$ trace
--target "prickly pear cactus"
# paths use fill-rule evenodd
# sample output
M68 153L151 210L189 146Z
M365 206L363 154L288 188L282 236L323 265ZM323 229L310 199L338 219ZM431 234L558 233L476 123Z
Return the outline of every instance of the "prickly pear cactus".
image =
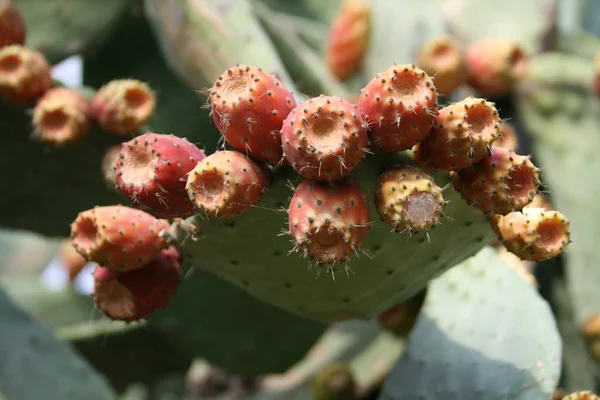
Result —
M533 400L550 398L556 389L561 368L562 344L548 304L538 296L534 288L520 277L490 248L485 248L474 257L458 265L431 283L422 314L409 338L405 351L386 381L379 399L384 400L434 398L457 399L461 398Z

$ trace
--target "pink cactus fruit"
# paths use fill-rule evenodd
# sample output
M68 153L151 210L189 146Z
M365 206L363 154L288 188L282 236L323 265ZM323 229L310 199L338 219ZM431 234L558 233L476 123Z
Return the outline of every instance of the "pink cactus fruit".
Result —
M101 162L101 169L103 176L107 189L120 192L117 186L115 168L116 170L116 164L119 158L122 148L123 144L118 144L112 146L106 150Z
M358 400L360 397L358 393L358 385L355 377L348 365L341 363L334 363L326 366L317 371L313 378L311 390L314 400Z
M491 155L485 157L472 167L451 173L454 188L468 204L488 214L504 214L520 210L532 202L535 196L539 193L540 181L539 174L540 170L531 161L529 156L518 155L509 149L501 148L493 148Z
M186 187L188 195L195 207L203 212L210 218L232 218L245 212L260 201L268 189L268 169L261 166L243 154L236 151L225 150L214 153L203 159L189 174Z
M520 45L513 40L508 38L496 37L487 37L479 40L470 45L466 51L466 61L469 74L469 83L474 88L484 97L489 97L502 96L507 94L513 89L515 85L524 75L526 71L527 61L527 55Z
M418 164L426 169L452 171L469 167L482 159L490 150L491 146L500 134L500 120L498 112L494 104L483 99L470 97L449 105L440 110L431 134L414 147L414 157Z
M87 261L99 264L106 268L122 271L140 268L155 259L167 245L165 239L161 236L161 232L169 227L168 221L160 220L143 211L120 205L97 207L80 212L71 226L71 237L74 247Z
M587 318L582 325L581 332L587 341L589 345L592 355L600 363L600 313L596 313Z
M50 66L42 53L27 48L20 45L15 44L0 48L0 101L17 106L25 106L30 104L43 95L52 85L51 71Z
M72 282L76 277L83 269L87 263L86 259L74 248L73 243L71 239L64 239L61 243L58 249L57 255L57 259L63 264L69 276L69 280Z
M523 260L539 262L557 257L570 243L569 221L563 214L557 211L548 211L538 208L525 208L521 211L517 211L504 215L496 214L492 216L490 221L492 227L507 250Z
M210 104L212 117L224 140L236 149L256 160L265 162L276 166L282 158L280 130L284 120L292 109L296 106L296 102L291 92L275 76L268 74L261 69L253 66L239 64L235 67L229 69L219 76L210 90Z
M519 139L516 131L513 125L506 121L502 121L500 125L500 136L493 143L492 147L500 147L510 149L517 152L519 147Z
M33 111L33 119L34 133L37 138L42 141L57 146L63 146L76 143L88 135L91 125L90 105L84 96L75 90L61 87L56 87L48 90L39 100Z
M345 80L355 73L363 60L369 44L369 33L371 22L371 6L368 2L361 0L344 0L340 7L337 15L333 21L330 28L326 45L326 64L330 72L336 77L341 80Z
M205 158L205 153L187 140L173 135L165 135L153 133L146 133L123 144L122 148L115 166L115 177L117 186L121 193L129 199L134 207L142 209L156 217L163 218L188 217L195 214L195 208L186 191L186 185L189 172L201 161Z
M23 45L25 43L26 35L26 26L21 12L13 5L11 0L0 0L0 48L15 44Z
M600 400L600 397L591 391L587 390L585 391L580 391L576 392L566 395L562 398L559 400Z
M407 165L398 165L390 168L379 177L376 184L375 203L377 211L382 221L393 228L395 232L414 232L427 231L440 223L443 216L443 208L445 204L441 189L429 174L415 167Z
M181 276L181 258L179 252L173 245L161 251L157 258L140 268L129 271L118 271L100 266L96 267L93 274L95 279L94 288L92 295L96 306L100 310L112 320L129 321L135 321L147 318L159 310L167 306L179 285Z
M390 153L409 149L422 140L429 134L433 126L435 118L438 112L438 96L432 80L423 70L411 64L401 65L394 64L384 72L378 74L361 91L358 107L361 115L369 127L369 134L373 150Z
M404 338L408 337L415 325L427 295L427 290L424 289L408 299L387 309L378 316L378 322L383 329L396 335L399 337Z
M306 100L293 109L284 122L281 132L284 156L291 166L304 178L318 180L338 180L350 173L359 163L365 155L368 145L368 137L365 125L357 110L356 106L345 100L329 96L321 96Z
M117 79L109 82L100 88L96 93L91 103L92 113L100 127L105 131L117 135L132 135L137 134L142 127L152 116L155 110L156 104L156 98L155 94L148 84L135 79Z
M288 211L288 228L294 243L294 250L320 264L332 265L338 263L348 263L352 254L357 254L369 231L371 226L369 211L369 202L363 190L356 179L349 176L340 181L326 182L303 180L297 188L291 200Z
M433 78L434 84L439 94L448 95L461 86L466 83L468 75L467 70L464 51L461 45L456 39L449 35L442 35L428 42L422 47L417 56L417 65Z

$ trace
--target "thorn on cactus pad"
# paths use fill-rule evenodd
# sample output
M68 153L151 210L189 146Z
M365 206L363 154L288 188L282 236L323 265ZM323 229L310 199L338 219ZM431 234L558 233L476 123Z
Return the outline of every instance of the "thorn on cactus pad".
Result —
M293 109L283 123L281 134L284 157L300 176L308 179L323 180L338 180L350 173L360 162L364 156L368 143L367 131L355 105L347 101L334 97L324 95L306 100Z
M96 306L100 310L112 320L129 321L136 321L147 318L154 313L167 305L180 283L181 267L181 258L179 252L174 246L170 247L161 251L158 257L141 268L129 271L122 272L100 266L96 267L94 273L95 283L92 295Z
M38 102L33 111L33 124L35 137L44 142L58 146L62 146L72 144L78 142L87 135L91 126L91 122L90 105L83 95L75 90L67 88L57 87L48 90Z
M457 40L449 35L443 35L428 42L422 47L417 56L417 63L428 75L433 77L433 81L438 93L448 96L455 90L466 83L468 74L467 71L463 48Z
M487 214L505 214L519 210L531 203L535 196L539 193L540 181L539 174L540 170L530 161L530 157L519 155L509 149L494 147L491 155L486 156L472 167L451 173L454 188L467 203Z
M492 145L500 135L500 119L495 104L480 98L469 97L461 101L449 105L441 109L430 134L414 147L414 158L422 167L431 170L439 170L452 171L467 168L481 160L489 152Z
M375 77L362 89L358 106L359 112L368 125L372 149L381 152L391 153L409 149L429 135L438 111L438 96L432 80L423 70L411 64L399 65L395 64Z
M312 393L315 400L357 400L359 397L357 393L357 384L354 376L348 365L335 363L325 367L318 371L313 379L312 386Z
M71 226L71 238L75 248L87 261L94 262L108 268L122 271L140 268L151 261L159 255L161 250L167 246L165 241L160 234L162 230L169 228L168 221L158 219L143 211L120 205L97 207L81 212Z
M379 177L376 184L375 203L378 213L382 221L393 228L395 232L414 232L427 231L439 223L443 215L443 208L445 204L441 188L437 185L429 174L415 167L407 165L403 166L398 165L390 168Z
M15 44L23 45L25 43L26 35L26 26L21 12L13 5L11 0L0 0L0 48Z
M189 197L196 207L212 218L232 218L245 212L260 201L268 189L268 170L253 161L241 153L234 151L225 150L216 152L202 160L190 173L187 180L186 189Z
M17 106L24 106L28 105L44 94L52 86L52 82L50 66L42 53L16 44L0 48L0 101Z
M291 92L274 76L266 73L262 69L252 66L240 64L230 68L217 78L210 91L211 115L218 129L225 141L239 151L257 160L276 165L281 161L282 155L280 131L283 121L292 109L296 106L296 102Z
M307 257L318 266L330 266L325 269L329 272L334 273L333 264L347 264L353 255L358 253L371 228L371 223L369 213L369 202L358 181L351 176L347 176L344 180L331 182L324 182L305 180L298 186L293 196L288 209L288 228L294 244L292 251L299 252Z
M498 214L492 216L490 223L492 227L507 250L516 255L523 260L539 262L554 258L564 251L570 242L569 221L559 211L548 211L537 208L525 208L521 211L513 212L503 216Z
M154 112L156 105L156 98L155 94L147 83L132 79L118 79L109 82L98 90L92 100L91 105L92 113L101 128L107 132L118 135L132 135L137 133L146 122L150 119Z
M115 177L117 186L121 193L131 200L135 207L141 208L153 215L160 218L182 218L192 216L195 212L195 208L186 191L186 185L189 172L201 161L206 157L204 152L185 139L172 135L163 135L152 133L146 133L123 144L119 157L115 166Z

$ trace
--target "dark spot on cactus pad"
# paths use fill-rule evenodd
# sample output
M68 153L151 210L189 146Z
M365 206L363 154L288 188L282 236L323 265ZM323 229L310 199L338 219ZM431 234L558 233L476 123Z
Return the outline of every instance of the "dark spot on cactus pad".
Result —
M418 243L421 244L425 243L426 242L426 238L424 237L418 237L417 240Z
M478 242L482 242L486 240L487 239L483 236L478 236L475 240Z
M348 303L352 300L351 299L346 297L341 299L342 302L347 304Z
M440 260L440 255L434 255L431 260L432 262L436 262Z
M240 263L239 262L235 260L231 260L230 263L231 265L236 266Z
M272 255L278 257L282 255L281 251L277 250L275 252L274 250L272 254L274 254Z
M283 284L285 288L290 289L292 288L292 284L290 283L285 283Z
M242 285L247 287L248 285L249 287L249 282L244 280L242 281Z
M386 273L386 275L393 275L394 271L395 270L387 270Z
M372 251L375 252L381 249L381 245L377 244L372 247Z
M466 221L464 224L465 227L469 227L473 225L474 222L472 221Z
M226 223L226 225L230 228L235 228L237 226L237 222L233 220L228 220Z

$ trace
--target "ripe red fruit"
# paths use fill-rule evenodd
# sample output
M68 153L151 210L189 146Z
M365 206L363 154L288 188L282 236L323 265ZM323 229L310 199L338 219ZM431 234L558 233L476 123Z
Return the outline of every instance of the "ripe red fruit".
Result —
M22 15L18 9L14 7L11 0L0 0L0 48L8 45L17 44L23 45L25 43L26 35L26 27Z
M87 135L91 126L90 105L83 95L72 89L60 87L56 87L48 90L38 102L33 111L33 123L35 136L44 142L58 146L62 146L72 144L78 142Z
M282 158L280 131L283 121L296 105L293 95L275 76L268 74L261 69L253 66L239 64L229 69L219 76L210 90L211 115L218 129L225 141L241 152L255 159L274 165L278 164Z
M402 302L387 309L378 316L378 322L382 328L401 338L406 338L413 329L416 324L417 320L426 298L427 293L427 289L423 289L413 296Z
M364 156L368 146L368 137L365 125L356 107L348 101L329 96L321 96L304 101L294 108L283 123L281 139L285 158L298 173L305 178L319 180L337 180L348 174L357 166Z
M358 252L370 229L369 202L365 193L356 179L347 176L343 181L324 182L305 180L297 187L289 205L288 214L289 231L295 244L294 250L315 261L319 264L326 264L347 263L352 255Z
M374 150L390 153L409 149L422 140L430 133L438 111L437 92L432 80L424 71L414 65L394 65L376 76L362 89L358 106L359 112L368 125L371 145Z
M425 44L417 56L417 65L425 71L428 75L433 77L433 82L439 94L450 95L454 90L466 83L468 74L466 64L464 52L462 47L458 41L447 35L443 35Z
M188 217L195 213L194 206L188 196L185 188L189 172L201 161L205 158L205 153L187 140L173 135L164 135L152 133L146 133L123 144L115 166L116 184L121 193L130 199L134 207L142 209L156 217L163 218Z
M96 267L93 275L95 279L94 290L92 294L96 307L113 320L128 321L135 321L147 318L157 311L167 306L180 283L181 269L181 258L179 252L172 246L161 251L158 257L143 267L135 270L122 272L100 266Z
M238 152L226 150L213 153L201 161L189 174L186 187L189 197L198 209L202 211L211 218L232 218L245 212L255 204L259 202L268 189L268 182L267 169L260 166L249 158Z
M105 267L119 271L130 270L140 268L156 258L167 245L165 239L159 234L170 226L166 220L160 220L143 211L120 205L108 206L96 207L79 213L77 217L71 226L71 236L75 249L88 261L97 263Z
M52 85L51 71L50 66L42 53L15 44L0 48L0 101L19 106L24 106L28 105L44 94Z

